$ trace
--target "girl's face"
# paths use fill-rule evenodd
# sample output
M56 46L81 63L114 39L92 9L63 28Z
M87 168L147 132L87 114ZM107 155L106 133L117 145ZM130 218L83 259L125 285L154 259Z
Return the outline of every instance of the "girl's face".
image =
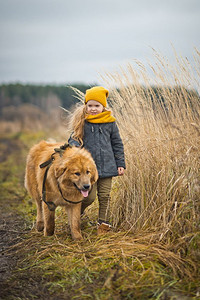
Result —
M92 115L96 115L102 112L103 112L104 107L103 106L103 105L98 102L94 100L89 100L86 105L86 109L88 114Z

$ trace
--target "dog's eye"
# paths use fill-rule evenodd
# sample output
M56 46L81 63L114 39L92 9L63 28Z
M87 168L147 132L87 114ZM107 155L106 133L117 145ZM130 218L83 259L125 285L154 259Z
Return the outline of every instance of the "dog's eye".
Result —
M87 170L86 173L87 174L89 174L91 172Z
M80 173L78 172L76 172L75 175L80 176Z

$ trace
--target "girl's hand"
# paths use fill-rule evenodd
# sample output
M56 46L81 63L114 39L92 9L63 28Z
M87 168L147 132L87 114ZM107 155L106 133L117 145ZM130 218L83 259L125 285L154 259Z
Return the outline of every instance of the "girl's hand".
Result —
M122 167L118 167L118 175L120 176L124 175L124 168Z

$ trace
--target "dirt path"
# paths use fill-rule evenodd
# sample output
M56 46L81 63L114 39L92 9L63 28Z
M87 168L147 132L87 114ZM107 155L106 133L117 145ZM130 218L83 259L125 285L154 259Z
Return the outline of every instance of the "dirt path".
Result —
M10 193L6 194L4 186L7 184L10 179L11 174L11 170L4 165L3 169L0 169L0 237L0 299L59 299L58 297L51 298L48 291L44 286L42 279L32 274L31 270L23 272L23 276L17 270L23 266L24 253L22 248L20 250L20 243L25 239L25 235L30 229L23 216L18 213L16 208L22 200L14 190L12 192L12 186ZM5 162L11 157L9 156L14 155L14 160L20 167L20 164L24 165L24 157L21 156L25 146L17 138L15 139L0 138L0 166L7 163ZM23 184L23 175L20 170L18 174L15 175L20 177L21 184ZM22 172L24 172L24 168L22 168Z
M20 258L19 254L16 254L14 248L12 249L13 246L20 242L23 238L24 233L23 230L23 220L19 216L12 212L6 211L4 207L1 206L0 221L0 267L1 265L0 272L0 291L1 299L7 299L5 298L1 298L16 294L10 285L9 280L12 277L13 271L17 266L17 264Z
M30 229L27 229L23 218L14 212L5 211L4 208L8 208L3 206L0 215L0 272L0 299L4 300L15 299L63 299L58 297L53 297L50 295L48 290L45 286L42 278L36 276L32 273L31 269L25 270L22 276L22 272L18 273L18 269L23 266L24 253L22 248L20 250L20 242L24 240L24 235Z
M4 192L5 192L3 184L7 182L7 180L10 175L10 170L4 167L1 171L1 184L0 207L0 295L1 299L6 299L10 298L15 295L15 292L11 285L10 279L12 278L14 270L15 270L20 259L20 255L16 253L14 246L20 242L23 238L25 231L25 226L23 218L17 214L15 210L15 205L19 204L19 199L16 199L16 195L12 195L15 197L6 197ZM20 150L23 145L16 139L0 138L0 163L5 163L13 152L16 157L20 157Z

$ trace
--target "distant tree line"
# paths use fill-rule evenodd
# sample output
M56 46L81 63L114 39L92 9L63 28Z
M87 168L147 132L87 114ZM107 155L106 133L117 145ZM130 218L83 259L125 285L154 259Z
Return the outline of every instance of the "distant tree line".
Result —
M65 108L68 109L79 101L73 97L74 93L72 89L68 86L62 85L34 85L17 83L15 84L4 84L0 85L0 114L2 114L2 108L9 106L19 106L25 104L30 104L34 105L38 107L44 111L48 110L52 107L54 108L60 105ZM81 84L77 84L72 86L85 93L89 86Z
M79 101L74 97L75 92L68 86L62 85L38 85L22 84L18 83L16 84L4 84L0 85L0 115L3 115L6 107L18 107L22 105L29 104L37 107L43 111L43 112L48 113L53 109L57 109L60 105L68 110ZM178 100L179 97L184 97L191 107L194 101L200 101L199 94L193 89L189 90L182 87L178 86L173 88L171 87L150 87L152 88L140 87L139 89L142 97L151 98L153 107L155 99L162 104L164 109L167 111L170 108L165 104L170 102L166 101L165 97L172 97ZM84 93L90 86L82 84L77 84L72 86ZM112 107L112 105L108 98L108 102Z

